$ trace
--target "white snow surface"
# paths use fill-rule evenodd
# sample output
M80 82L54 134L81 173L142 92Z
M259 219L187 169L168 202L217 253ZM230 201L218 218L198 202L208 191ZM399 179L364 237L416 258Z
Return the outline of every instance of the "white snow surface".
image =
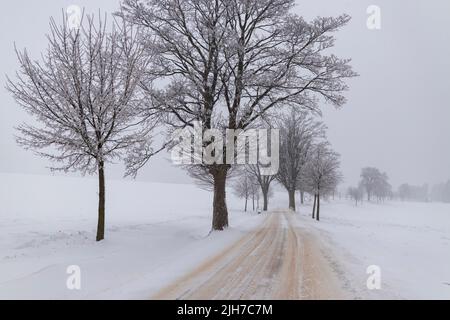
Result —
M324 202L321 208L321 222L313 221L310 217L311 205L300 207L300 221L308 228L319 233L322 242L329 256L330 261L340 275L348 289L352 290L356 297L368 299L450 299L450 204L438 203L399 202L371 203L365 202L357 207L350 200ZM381 290L368 290L366 282L369 276L366 269L372 265L379 266L381 273Z
M192 185L183 185L112 180L107 181L106 241L95 243L95 232L97 220L97 183L96 179L4 174L0 174L2 181L0 188L0 299L148 299L160 289L174 281L195 266L237 240L262 221L263 217L233 209L233 198L230 193L230 217L231 227L226 231L209 234L211 227L212 195ZM71 264L81 267L81 290L69 290L66 285L67 269Z
M234 198L230 191L227 195L231 226L227 231L209 234L211 222L212 194L191 185L183 185L114 180L107 180L107 216L106 241L95 243L97 196L97 180L89 178L0 174L0 299L147 299L164 287L238 239L261 223L265 216L242 212L243 201ZM450 299L450 204L405 202L365 203L357 207L351 201L341 200L322 202L320 223L309 218L310 204L299 206L297 217L301 226L319 235L327 258L343 281L345 288L359 298L380 299L406 299L425 298ZM368 290L366 268L374 264L381 268L382 286L380 290ZM66 285L67 266L78 265L81 269L81 290L69 290ZM287 194L277 191L270 208L277 209L287 206Z

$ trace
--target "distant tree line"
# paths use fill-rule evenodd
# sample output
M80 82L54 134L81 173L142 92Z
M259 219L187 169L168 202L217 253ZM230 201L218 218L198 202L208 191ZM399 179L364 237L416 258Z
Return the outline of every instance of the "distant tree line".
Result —
M397 198L403 201L414 201L427 202L431 201L436 202L443 202L450 203L450 179L447 182L436 184L430 188L428 184L425 184L421 186L417 186L406 184L402 184L399 188L397 194Z
M427 184L421 185L423 186L419 186L411 185L406 183L399 186L396 196L402 201L419 201L426 202L430 200L429 195L429 188Z
M310 194L314 199L312 218L320 220L320 203L321 198L334 194L338 184L342 181L342 176L339 170L340 165L339 154L332 150L330 143L326 139L326 128L323 123L307 113L292 108L287 112L279 115L272 126L280 128L279 165L279 170L277 174L268 176L262 175L260 165L247 165L240 171L244 172L239 175L234 184L234 193L245 200L245 211L249 197L255 193L253 189L256 184L263 196L264 201L263 210L268 210L268 195L273 182L277 182L285 188L288 198L288 205L291 211L296 211L296 191L300 192L302 202L305 193Z
M432 201L436 201L450 203L450 180L447 181L447 182L434 185L431 190L431 199Z
M392 199L395 193L392 191L392 187L389 182L389 178L386 172L381 172L378 168L372 167L364 167L361 171L359 184L355 187L349 187L347 191L347 196L354 200L356 205L363 201L365 195L368 202L373 201L382 202L388 199Z
M428 184L418 185L413 185L406 183L401 184L394 192L388 181L388 175L373 167L367 167L362 169L361 174L361 179L358 185L354 187L352 186L347 189L347 197L355 201L356 205L364 201L365 196L367 201L374 201L381 202L390 199L396 199L402 201L411 201L426 202L433 201L450 203L450 180L444 183L436 184L430 189Z

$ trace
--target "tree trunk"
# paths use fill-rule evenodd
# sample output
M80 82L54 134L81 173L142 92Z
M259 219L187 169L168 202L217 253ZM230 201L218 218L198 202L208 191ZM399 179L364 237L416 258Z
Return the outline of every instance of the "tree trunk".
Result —
M212 230L223 230L228 227L228 214L226 202L226 180L228 168L222 165L219 165L218 168L214 169L211 174L213 175L214 181L214 190L213 213Z
M296 211L295 198L295 190L290 190L288 191L289 197L289 209L295 212Z
M263 211L267 211L268 209L268 190L264 189L262 190L263 194Z
M304 202L304 192L302 191L300 191L300 197L301 203L303 206Z
M316 201L317 197L315 193L314 195L314 200L312 214L312 219L315 219Z
M255 197L253 194L252 199L252 206L254 212L255 210Z
M247 208L248 198L245 198L245 212L247 212Z
M99 194L98 217L98 221L97 232L96 241L100 241L104 239L105 219L105 181L104 166L104 162L100 161L98 166L99 188Z
M320 193L318 193L317 196L317 210L316 217L317 221L320 221Z

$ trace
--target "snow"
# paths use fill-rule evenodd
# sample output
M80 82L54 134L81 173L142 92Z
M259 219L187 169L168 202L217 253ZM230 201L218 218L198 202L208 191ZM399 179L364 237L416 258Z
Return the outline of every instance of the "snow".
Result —
M117 180L107 180L107 220L106 241L95 243L97 196L97 181L88 177L82 178L9 174L0 174L1 183L0 188L0 299L147 299L178 278L238 239L261 223L266 216L242 212L243 201L234 198L231 192L227 193L231 227L225 231L210 234L212 194L191 185L152 183ZM450 204L393 202L379 203L365 203L356 207L351 200L322 201L320 223L310 219L311 204L299 206L298 224L319 236L326 257L343 281L345 288L359 298L385 299L450 299ZM371 265L378 265L381 269L381 290L367 290L367 268ZM81 290L69 290L66 285L68 275L66 271L71 264L81 267ZM271 209L286 208L288 201L286 192L275 192L275 197L271 202Z
M113 180L107 182L107 221L106 240L100 243L95 242L97 188L95 179L5 174L0 174L2 181L0 192L1 211L0 218L0 299L146 299L206 259L235 241L262 221L263 217L240 211L241 204L230 197L230 215L231 228L225 232L209 234L211 221L211 207L212 195L192 185L183 185ZM78 265L81 269L81 290L69 290L65 284L69 276L66 272L70 265Z
M356 207L352 201L336 201L324 202L321 208L321 221L317 222L310 219L311 205L300 207L300 222L310 229L319 233L330 256L331 261L351 290L360 298L381 299L450 299L450 204L408 202L366 203ZM379 266L381 271L381 290L368 290L366 284L368 276L366 269L372 265Z

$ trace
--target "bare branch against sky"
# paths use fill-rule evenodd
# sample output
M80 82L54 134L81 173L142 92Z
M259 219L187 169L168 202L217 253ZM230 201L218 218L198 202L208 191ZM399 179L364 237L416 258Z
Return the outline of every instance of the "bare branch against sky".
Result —
M352 58L352 66L361 76L349 81L350 89L345 95L348 101L339 111L327 105L323 109L323 120L329 129L328 136L335 150L341 154L342 170L346 184L357 184L361 167L374 166L388 173L394 187L406 182L416 184L440 182L450 177L450 150L449 146L450 92L447 79L450 71L450 42L442 40L448 38L448 13L450 9L450 1L438 0L432 2L414 1L317 0L313 2L298 0L295 11L309 21L317 16L335 16L345 13L352 17L351 23L337 34L336 47L332 50L339 56ZM45 35L48 31L49 16L59 19L62 10L74 4L85 8L87 12L115 12L119 6L119 1L101 0L52 1L46 0L35 2L20 0L12 2L5 2L2 9L6 13L0 22L0 38L2 45L0 56L0 69L3 75L12 75L19 68L14 49L14 43L20 48L27 47L32 57L38 57L46 48ZM19 108L3 86L0 86L0 145L1 149L0 172L10 172L48 174L46 161L17 147L14 137L14 127L24 120L29 120L28 116ZM173 167L167 162L168 154L162 153L153 163L142 170L139 179L175 182L186 182L191 181L183 171ZM375 4L380 8L381 28L369 29L367 23L369 16L367 8ZM123 176L123 167L115 166L109 175L117 178Z

